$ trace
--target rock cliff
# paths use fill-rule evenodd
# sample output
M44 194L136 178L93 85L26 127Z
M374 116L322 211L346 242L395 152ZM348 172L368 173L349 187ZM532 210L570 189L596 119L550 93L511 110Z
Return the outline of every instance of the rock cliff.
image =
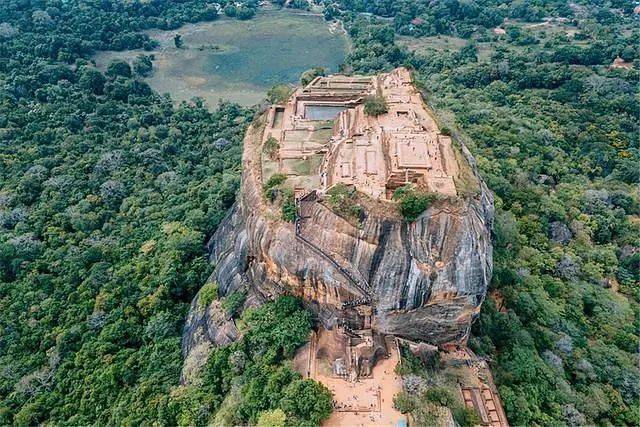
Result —
M236 203L210 240L210 260L215 269L210 280L216 282L222 298L240 290L248 295L245 306L254 306L286 292L302 298L317 315L324 327L330 329L353 308L348 302L366 301L372 307L371 328L377 332L435 344L465 341L472 321L479 311L492 274L492 250L490 235L493 218L493 196L478 175L474 161L466 147L458 147L458 163L463 162L475 184L473 192L464 196L444 198L434 203L413 222L406 222L397 214L389 213L390 202L377 201L366 206L357 224L342 217L317 198L309 197L299 203L300 220L294 224L281 219L280 211L264 198L261 159L267 115L263 115L248 130L244 144L242 186ZM187 359L202 359L210 343L218 346L236 338L237 332L232 320L211 314L217 307L198 308L197 298L187 319L182 348Z

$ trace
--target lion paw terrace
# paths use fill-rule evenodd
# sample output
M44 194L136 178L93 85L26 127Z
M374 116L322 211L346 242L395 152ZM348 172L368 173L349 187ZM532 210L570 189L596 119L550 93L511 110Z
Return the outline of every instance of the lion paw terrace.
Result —
M273 105L269 110L262 142L274 148L269 156L262 155L262 169L264 181L276 173L283 173L299 193L315 190L324 192L338 183L355 186L358 190L376 199L390 199L394 190L410 182L425 190L447 196L457 196L454 180L459 172L457 156L450 137L442 134L433 118L427 110L420 94L413 85L409 71L399 67L391 72L374 76L354 76L334 75L316 78L306 87L297 89L284 105ZM365 114L365 100L382 96L386 102L387 112L376 116Z

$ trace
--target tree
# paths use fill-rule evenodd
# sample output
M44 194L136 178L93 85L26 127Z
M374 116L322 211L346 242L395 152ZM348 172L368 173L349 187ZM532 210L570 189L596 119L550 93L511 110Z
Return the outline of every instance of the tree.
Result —
M284 395L281 400L280 404L286 413L295 420L304 421L317 425L329 417L333 409L332 401L333 397L330 391L323 385L312 380L305 379L296 381L288 385L284 391Z
M427 193L417 189L410 185L406 185L395 190L393 194L393 199L399 202L400 211L405 220L411 222L416 220L422 212L429 208L433 201L437 200L437 195L432 193Z
M411 396L404 392L400 392L394 396L393 401L394 408L404 414L411 412L415 409L415 401Z
M252 18L255 16L256 10L255 8L246 6L247 5L243 5L239 7L238 7L235 14L236 17L241 20L247 20Z
M279 145L278 140L271 136L265 141L263 147L263 151L266 156L271 160L275 160L277 159L280 146Z
M210 305L213 301L218 299L218 287L217 283L213 282L209 282L203 286L200 290L198 296L198 303L201 308L205 308Z
M279 187L285 182L287 178L287 174L273 174L267 181L263 186L263 191L265 196L269 201L273 202L280 193Z
M302 86L306 86L313 81L316 77L323 76L325 75L325 69L321 67L315 67L308 70L307 70L301 74L300 81Z
M111 78L114 79L117 77L122 77L131 78L132 74L131 68L128 62L121 60L115 60L109 64L106 74Z
M138 55L133 62L133 68L135 73L140 76L145 77L151 74L152 70L152 57L147 55Z
M229 317L235 317L238 313L238 312L242 307L246 299L246 292L237 291L227 296L223 302L223 305Z
M174 43L174 46L178 49L182 48L184 44L182 37L180 34L175 34L173 39Z
M291 88L286 85L275 85L270 88L267 92L266 99L270 104L277 104L284 103L289 97L291 93Z
M388 113L388 106L386 100L383 96L370 96L365 99L364 106L364 110L367 115L373 116L377 116Z
M93 68L86 67L82 71L79 81L79 85L84 89L96 95L102 95L106 79L102 73L97 70Z
M327 192L327 204L337 213L348 218L359 220L363 210L361 206L357 204L357 192L354 187L350 187L342 183L338 183Z

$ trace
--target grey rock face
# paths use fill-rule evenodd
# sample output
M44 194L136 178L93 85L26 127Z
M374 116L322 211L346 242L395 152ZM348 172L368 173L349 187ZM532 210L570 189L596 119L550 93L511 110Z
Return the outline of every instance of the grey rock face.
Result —
M564 255L562 259L558 262L556 266L556 270L560 275L569 280L574 280L577 276L579 272L579 267L577 263L567 255Z
M184 362L180 382L185 383L191 383L197 378L200 371L206 362L212 347L230 344L238 338L239 332L232 319L228 319L220 301L215 299L210 305L202 305L197 296L192 303L185 325L182 343Z
M558 221L556 221L549 224L549 230L550 236L552 241L565 245L570 241L573 236L572 232L567 225Z
M464 341L483 300L492 274L492 249L490 237L494 211L492 195L477 175L474 162L466 147L462 150L479 182L479 190L475 196L437 202L422 214L415 222L407 223L400 218L367 211L359 226L354 225L318 202L305 204L305 215L297 237L294 224L280 221L278 211L263 200L260 172L255 170L256 154L251 148L251 142L258 130L251 128L245 141L243 181L239 199L210 241L210 260L216 266L211 280L218 282L221 297L243 288L247 292L249 305L258 305L263 301L287 293L301 297L316 314L326 328L333 328L345 302L366 298L368 293L356 283L367 283L371 289L374 318L372 327L379 332L437 344ZM189 354L198 331L208 331L198 336L212 340L212 344L223 344L230 334L219 333L221 326L205 326L211 320L193 305L185 331L185 355ZM330 254L333 261L321 253Z

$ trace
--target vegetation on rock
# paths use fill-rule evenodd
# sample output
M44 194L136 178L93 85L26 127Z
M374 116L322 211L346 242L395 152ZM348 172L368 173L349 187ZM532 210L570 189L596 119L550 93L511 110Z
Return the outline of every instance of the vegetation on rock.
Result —
M294 222L297 214L297 207L296 209L294 190L290 188L283 188L281 192L281 211L283 220L290 222Z
M267 199L272 202L275 200L279 193L279 187L285 182L287 178L286 174L273 174L267 181L263 186L263 191Z
M263 153L271 160L276 160L278 155L279 148L279 144L277 139L271 136L264 142L263 148Z
M202 307L206 307L212 303L212 302L218 298L218 285L214 282L207 282L200 290L198 296L198 304Z
M367 115L374 116L378 116L387 113L388 109L387 103L385 98L381 96L370 96L365 99L364 104L364 110Z
M354 187L350 187L342 183L338 183L329 189L326 194L326 202L333 211L344 217L357 221L360 217L363 211L362 207L357 204L357 192Z
M229 295L224 299L223 304L228 316L235 317L240 311L245 302L246 298L246 292L237 291Z
M405 219L410 222L415 221L424 211L430 207L433 202L437 199L437 194L433 193L428 193L413 187L412 185L406 185L395 190L392 198L399 203L400 212Z

